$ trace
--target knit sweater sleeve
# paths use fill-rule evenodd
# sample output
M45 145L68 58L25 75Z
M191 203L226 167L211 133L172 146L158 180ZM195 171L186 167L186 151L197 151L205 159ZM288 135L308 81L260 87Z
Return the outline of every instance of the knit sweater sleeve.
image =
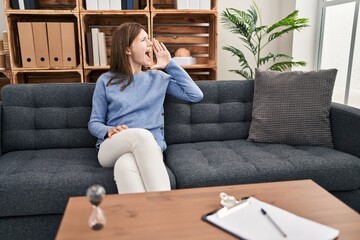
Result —
M88 128L91 134L101 140L104 140L106 136L107 132L111 127L106 125L107 103L107 101L105 89L106 87L103 81L98 80L94 91L92 102L92 110L90 119L88 124Z
M179 66L175 61L171 60L169 64L166 66L165 70L170 76L170 81L167 89L167 93L180 99L191 102L198 102L202 100L203 94L199 87L195 83L184 69Z

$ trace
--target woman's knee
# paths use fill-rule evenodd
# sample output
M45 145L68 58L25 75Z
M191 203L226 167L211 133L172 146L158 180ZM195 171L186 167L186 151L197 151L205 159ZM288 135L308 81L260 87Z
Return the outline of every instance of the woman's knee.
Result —
M152 134L149 130L140 128L135 128L131 129L128 129L132 131L132 136L134 137L135 141L140 142L144 142L155 141L155 140ZM127 129L126 131L128 131Z
M131 153L125 153L115 162L114 169L114 175L122 175L126 174L130 172L138 172L138 168L136 163L134 155Z

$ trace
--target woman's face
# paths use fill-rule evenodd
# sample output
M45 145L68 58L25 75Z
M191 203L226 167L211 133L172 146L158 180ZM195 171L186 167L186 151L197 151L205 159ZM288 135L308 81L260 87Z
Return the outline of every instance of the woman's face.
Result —
M142 66L149 66L151 63L152 43L149 38L148 34L143 30L141 30L141 31L138 35L134 40L126 52L129 58L133 73L136 73L140 71Z

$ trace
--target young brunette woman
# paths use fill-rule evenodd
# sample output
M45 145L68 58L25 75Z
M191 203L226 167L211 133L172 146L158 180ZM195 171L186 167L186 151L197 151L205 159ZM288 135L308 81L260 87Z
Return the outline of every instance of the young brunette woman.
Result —
M166 148L164 137L164 111L163 106L165 95L169 94L186 101L197 102L203 98L203 93L184 70L172 60L169 52L163 43L158 42L155 38L151 41L144 27L137 23L124 23L115 30L112 37L110 71L101 75L97 81L93 97L93 103L91 116L88 126L90 133L98 138L97 146L99 163L104 167L114 167L114 177L119 193L129 193L151 191L163 191L170 190L170 183L166 168L163 161L163 152ZM156 64L151 66L151 55L154 51L156 59ZM151 70L143 70L146 65Z

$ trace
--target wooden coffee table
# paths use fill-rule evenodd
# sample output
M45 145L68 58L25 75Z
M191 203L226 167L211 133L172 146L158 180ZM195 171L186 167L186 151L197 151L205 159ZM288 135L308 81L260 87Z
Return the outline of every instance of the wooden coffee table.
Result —
M359 239L360 233L360 215L311 180L303 180L299 181L293 181L213 187L176 190L165 192L160 192L118 195L107 195L101 205L108 222L102 230L95 231L90 229L88 225L88 219L92 209L91 205L86 197L74 197L70 198L57 235L57 239L97 239L157 239L234 239L234 237L220 230L201 220L202 215L220 207L219 192L225 192L238 198L252 196L262 201L269 203L298 215L318 222L340 230L339 239Z

